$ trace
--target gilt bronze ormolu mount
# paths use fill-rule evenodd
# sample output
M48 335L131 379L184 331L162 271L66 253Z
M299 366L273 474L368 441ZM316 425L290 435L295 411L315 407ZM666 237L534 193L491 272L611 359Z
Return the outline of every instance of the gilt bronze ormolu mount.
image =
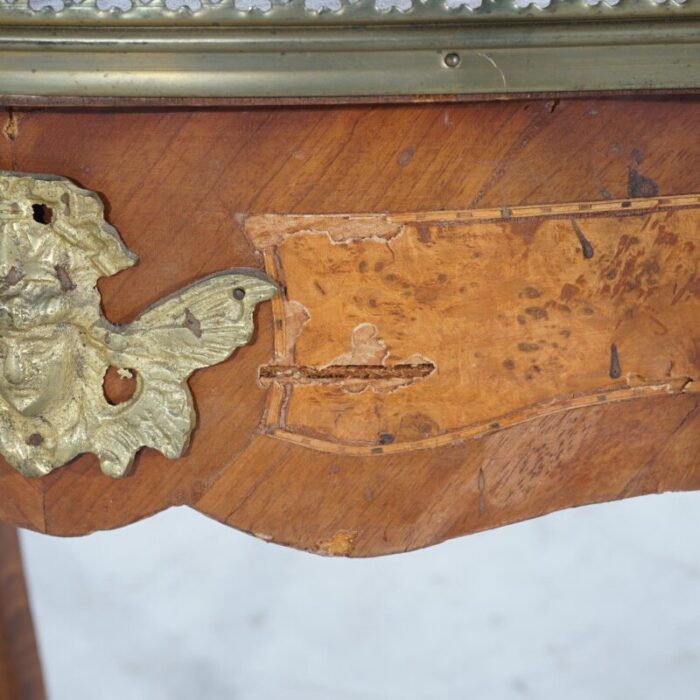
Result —
M124 245L115 229L105 222L102 203L96 194L81 189L65 178L0 172L0 443L0 452L17 470L28 476L42 476L84 452L96 453L104 473L117 478L126 475L140 447L150 446L170 458L178 458L186 449L196 416L187 380L194 370L221 362L252 337L255 304L273 297L277 288L265 275L253 270L232 270L215 274L182 289L151 307L126 326L114 326L102 315L97 280L134 265L137 259ZM133 397L114 406L103 395L103 378L110 367L137 379Z

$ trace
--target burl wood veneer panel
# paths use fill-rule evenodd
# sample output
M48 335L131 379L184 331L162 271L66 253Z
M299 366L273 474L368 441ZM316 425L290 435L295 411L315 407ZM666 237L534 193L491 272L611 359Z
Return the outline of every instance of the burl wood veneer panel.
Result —
M437 447L546 414L592 404L691 389L700 347L687 325L700 311L696 252L700 247L700 196L599 203L379 216L249 217L246 229L258 248L265 251L268 273L285 282L286 298L275 299L276 363L261 368L262 383L272 385L266 422L269 434L329 452L363 455Z
M362 556L402 551L571 506L643 494L700 487L699 301L700 171L700 101L636 99L375 107L176 111L6 111L0 147L1 169L62 174L104 196L108 219L140 258L138 266L100 283L107 316L125 322L163 295L218 269L242 266L263 268L282 285L283 293L258 310L254 341L223 364L197 373L190 381L199 415L188 454L176 462L144 449L131 476L114 482L101 474L94 457L87 454L43 479L29 481L1 463L3 520L54 534L78 534L123 525L172 505L185 504L263 538L322 553Z

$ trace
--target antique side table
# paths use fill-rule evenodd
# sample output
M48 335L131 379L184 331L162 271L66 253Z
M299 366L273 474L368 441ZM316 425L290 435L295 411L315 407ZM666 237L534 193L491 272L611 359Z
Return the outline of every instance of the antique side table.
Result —
M0 522L0 698L44 698L14 527L67 536L123 526L174 505L183 505L263 539L322 554L365 557L401 552L581 504L700 487L700 99L700 2L634 0L198 0L0 0Z

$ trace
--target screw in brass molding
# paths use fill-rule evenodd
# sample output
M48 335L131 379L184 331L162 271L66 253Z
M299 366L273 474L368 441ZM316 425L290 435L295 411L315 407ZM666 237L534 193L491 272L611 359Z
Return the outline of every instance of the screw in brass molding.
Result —
M461 63L461 58L459 54L455 52L451 52L444 56L444 63L447 67L452 68L456 68Z

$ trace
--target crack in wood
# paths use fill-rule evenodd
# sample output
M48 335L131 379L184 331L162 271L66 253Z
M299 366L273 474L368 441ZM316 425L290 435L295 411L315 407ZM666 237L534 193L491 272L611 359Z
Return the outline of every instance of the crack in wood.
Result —
M422 363L420 364L399 364L391 366L375 365L334 365L321 368L303 365L297 366L287 366L267 365L260 368L260 379L265 380L291 384L315 382L343 382L349 380L377 381L401 379L420 379L429 376L435 369L435 363Z

